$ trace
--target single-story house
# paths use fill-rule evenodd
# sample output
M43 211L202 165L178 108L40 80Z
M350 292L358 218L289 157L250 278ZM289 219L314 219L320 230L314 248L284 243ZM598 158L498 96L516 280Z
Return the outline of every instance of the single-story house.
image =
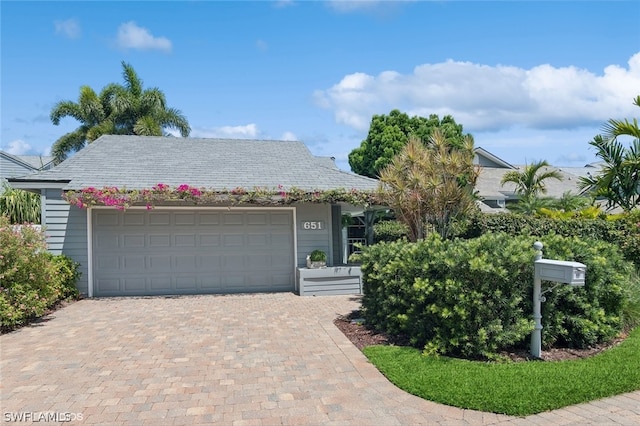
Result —
M42 170L46 170L53 167L53 157L49 156L25 155L14 155L4 151L0 150L0 178L5 179L13 177L17 177Z
M507 212L506 203L518 201L518 195L515 190L515 184L508 182L503 185L501 181L505 174L511 171L524 171L524 165L512 165L482 148L478 147L475 151L474 163L480 167L480 172L475 188L480 199L479 206L482 212L493 213ZM579 167L558 167L550 166L541 168L545 171L556 170L562 175L562 180L550 179L545 181L546 192L544 196L555 198L561 198L565 192L570 192L575 195L586 194L579 186L580 177L591 174L595 175L601 170L603 163L594 163Z
M81 278L78 284L79 291L88 296L164 295L247 292L303 291L298 286L300 270L305 268L307 255L316 248L327 253L329 267L343 265L350 276L350 265L344 265L341 214L366 208L368 197L377 187L379 181L340 170L330 158L313 156L303 142L279 141L123 136L108 135L100 138L52 169L9 179L13 187L40 193L49 250L56 254L65 254L80 263ZM336 276L336 282L343 280L344 276Z

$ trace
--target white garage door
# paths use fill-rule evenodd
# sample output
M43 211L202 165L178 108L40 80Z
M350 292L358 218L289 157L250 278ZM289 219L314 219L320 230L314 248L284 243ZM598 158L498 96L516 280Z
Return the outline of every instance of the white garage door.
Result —
M96 209L93 213L92 221L93 235L93 268L94 296L189 294L294 291L294 245L292 210L273 210L233 209L172 210L156 209L149 211L132 209L125 211Z

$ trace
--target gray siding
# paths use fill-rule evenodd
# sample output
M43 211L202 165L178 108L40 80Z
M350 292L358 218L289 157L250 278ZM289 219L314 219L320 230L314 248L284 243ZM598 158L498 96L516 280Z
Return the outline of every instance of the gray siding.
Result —
M47 189L43 198L45 215L42 217L46 232L49 251L55 254L65 254L80 264L81 277L78 283L78 288L80 292L86 295L88 291L88 257L87 234L87 214L86 210L71 206L62 199L62 192L58 189ZM306 267L306 257L312 250L319 249L327 252L330 267L334 256L334 250L331 237L333 228L331 205L323 204L309 204L307 205L296 205L297 267ZM323 223L323 230L304 230L302 224L306 221L319 221Z
M477 155L476 153L476 161L474 161L474 163L482 167L497 168L502 168L500 169L506 168L505 166L496 162L495 162L488 158L482 155Z
M306 256L316 249L322 250L326 252L329 266L333 258L333 251L330 243L331 229L331 205L325 204L309 204L305 205L296 205L297 258L297 267L306 267ZM302 224L306 221L321 221L324 225L322 230L304 230Z
M88 258L86 210L70 206L62 197L62 191L58 189L47 189L43 197L43 210L45 214L42 220L47 238L48 250L54 254L65 254L80 264L81 277L77 285L80 292L86 295L88 291Z

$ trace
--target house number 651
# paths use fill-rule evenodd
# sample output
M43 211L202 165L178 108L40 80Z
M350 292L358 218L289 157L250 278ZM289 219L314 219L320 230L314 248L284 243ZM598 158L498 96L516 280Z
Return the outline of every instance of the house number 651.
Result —
M303 221L302 224L303 229L308 230L322 230L323 228L323 223L320 221Z

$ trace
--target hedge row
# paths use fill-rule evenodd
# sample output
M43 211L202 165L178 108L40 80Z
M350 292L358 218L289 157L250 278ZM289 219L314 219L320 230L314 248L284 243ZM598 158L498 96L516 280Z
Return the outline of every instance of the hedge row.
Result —
M69 258L63 255L54 256L46 251L45 238L43 232L32 227L11 225L6 217L0 215L0 327L4 332L25 324L34 318L40 317L59 301L77 297L78 293L76 282L79 276L78 265Z
M613 220L601 218L593 219L576 218L570 219L557 219L517 214L478 214L470 218L463 225L458 227L459 231L457 236L468 239L493 232L503 232L513 235L528 235L541 237L551 234L555 234L569 237L592 238L611 243L618 246L627 260L631 261L640 268L640 211L635 213L616 216L610 216Z
M506 233L488 233L473 239L442 240L434 234L416 244L405 241L384 242L363 248L358 260L362 263L364 287L363 314L368 324L387 333L407 336L414 345L424 348L426 352L471 358L494 359L500 351L516 347L527 347L532 329L533 244L537 238L529 236L512 236ZM547 295L543 307L543 347L562 346L582 348L613 339L623 328L623 313L630 298L633 268L614 245L593 239L550 235L543 238L545 258L579 261L587 265L586 286L577 288L561 285Z

